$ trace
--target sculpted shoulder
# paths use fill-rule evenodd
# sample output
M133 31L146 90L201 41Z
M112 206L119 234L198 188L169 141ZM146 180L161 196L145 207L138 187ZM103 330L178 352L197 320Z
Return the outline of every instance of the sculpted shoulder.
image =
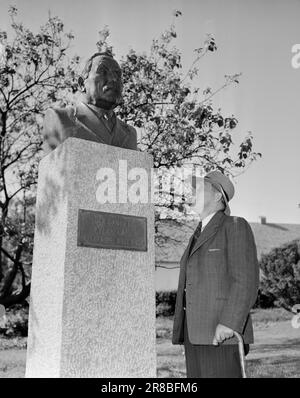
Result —
M119 123L123 129L126 133L127 137L126 138L126 142L124 143L124 147L128 149L132 149L137 150L137 133L136 129L132 126L121 120L122 119L117 118Z
M58 146L62 142L68 137L68 131L69 133L74 125L74 114L75 110L72 106L68 106L65 108L51 108L47 109L44 117L42 134L44 139L44 144L43 148L46 154L47 153Z
M81 125L78 125L78 123L76 115L79 107L68 106L64 108L49 108L45 114L42 134L44 139L44 151L48 153L55 148L70 136L76 136L80 138L91 140L95 140L88 129L85 129L83 120L81 118ZM118 118L117 118L120 131L120 136L115 145L128 149L137 150L137 134L136 129Z
M69 124L73 121L74 117L75 109L73 106L68 106L64 108L48 108L45 114L44 121L44 127L48 125L54 124L56 123Z
M122 127L127 131L129 135L133 135L136 134L136 129L132 126L128 124L119 118L117 117L118 120Z

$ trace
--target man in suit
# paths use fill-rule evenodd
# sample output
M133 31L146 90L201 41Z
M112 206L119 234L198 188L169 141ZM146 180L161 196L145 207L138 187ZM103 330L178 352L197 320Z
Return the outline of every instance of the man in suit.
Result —
M187 377L206 378L221 378L242 377L238 348L238 343L234 335L234 330L243 336L246 350L249 351L249 344L253 343L253 331L250 311L256 300L259 281L259 270L257 258L256 246L251 228L244 218L230 216L228 201L234 196L234 187L229 178L218 171L213 171L197 181L195 211L200 215L200 223L191 238L180 262L180 273L175 311L172 342L176 344L184 344L186 357Z
M89 59L79 80L79 84L85 94L85 99L77 105L59 109L48 109L45 115L43 128L44 146L44 151L47 153L54 149L68 137L75 137L110 145L130 149L137 150L137 134L135 128L127 124L116 117L113 109L120 104L122 96L122 75L120 67L109 52L95 54Z

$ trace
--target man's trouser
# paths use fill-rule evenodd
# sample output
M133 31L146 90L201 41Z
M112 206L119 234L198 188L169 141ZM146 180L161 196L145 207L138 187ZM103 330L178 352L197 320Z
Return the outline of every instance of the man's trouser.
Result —
M215 346L213 345L194 345L189 342L186 318L185 315L184 326L184 342L186 363L187 377L190 378L241 378L242 376L241 366L239 354L238 344L222 345ZM245 354L249 353L249 344L244 344ZM185 305L185 296L184 298L184 307Z

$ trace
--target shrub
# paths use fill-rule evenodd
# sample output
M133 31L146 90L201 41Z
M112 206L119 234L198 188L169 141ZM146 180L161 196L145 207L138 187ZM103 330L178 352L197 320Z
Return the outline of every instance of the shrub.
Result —
M7 309L6 314L0 321L0 334L4 335L8 337L22 336L23 337L27 336L28 332L28 306L23 306L19 304L14 306Z
M253 308L257 308L266 309L275 307L275 302L274 304L275 299L274 297L267 293L262 292L262 291L263 290L259 289L257 298L254 306L253 307Z
M174 315L175 310L176 296L177 292L175 291L159 291L161 292L156 292L156 316L170 316Z
M295 241L272 250L269 254L263 255L260 262L260 266L262 271L261 280L261 292L269 301L274 303L275 306L286 308L288 309L295 304L300 302L300 258L298 242Z

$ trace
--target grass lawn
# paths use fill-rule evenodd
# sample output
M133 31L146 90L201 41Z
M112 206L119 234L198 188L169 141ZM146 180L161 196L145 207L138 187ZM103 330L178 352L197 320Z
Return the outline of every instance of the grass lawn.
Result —
M255 344L251 346L251 350L247 356L247 373L248 377L263 378L296 378L300 377L300 329L293 329L290 322L292 314L282 309L272 309L270 310L253 310L252 316L254 325L255 337ZM172 330L173 318L157 318L157 344L158 366L158 377L185 377L185 364L184 351L182 346L173 346L170 341Z
M273 309L271 310L253 310L253 317L256 343L251 348L250 352L247 356L247 372L249 377L255 377L264 378L268 377L277 378L289 377L296 378L300 377L300 329L293 329L290 322L291 318L291 314L282 309ZM159 317L157 320L157 351L158 377L166 378L173 377L185 377L185 361L183 347L171 345L171 338L173 318L169 317ZM0 341L0 378L17 377L24 377L26 354L26 338L14 339L6 339L2 338Z
M13 338L9 339L5 338L0 338L0 378L20 378L24 377L25 370L26 352L26 338Z

